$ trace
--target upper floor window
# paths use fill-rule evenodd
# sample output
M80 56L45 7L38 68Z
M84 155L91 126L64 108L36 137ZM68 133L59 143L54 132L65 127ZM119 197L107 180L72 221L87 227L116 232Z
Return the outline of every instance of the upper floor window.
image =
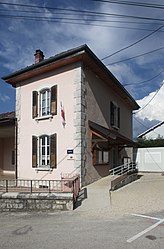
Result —
M119 127L120 129L120 109L115 103L111 101L110 104L110 122L111 126L118 129Z
M57 85L54 86L50 88L48 88L42 89L42 90L38 92L39 91L33 91L32 106L32 117L34 118L39 117L43 117L49 115L56 115L57 113Z
M50 89L45 89L41 91L40 94L40 116L42 116L49 115L50 113Z

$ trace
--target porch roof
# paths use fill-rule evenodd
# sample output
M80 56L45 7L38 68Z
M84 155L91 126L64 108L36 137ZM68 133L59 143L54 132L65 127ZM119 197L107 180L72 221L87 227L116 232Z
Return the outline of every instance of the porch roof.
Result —
M6 112L8 113L4 113L0 114L0 138L13 137L15 134L15 127L16 121L15 112Z
M120 134L118 131L107 128L91 121L89 121L89 125L90 129L102 137L102 142L104 137L110 144L123 146L128 147L135 147L138 145L135 142L128 138Z

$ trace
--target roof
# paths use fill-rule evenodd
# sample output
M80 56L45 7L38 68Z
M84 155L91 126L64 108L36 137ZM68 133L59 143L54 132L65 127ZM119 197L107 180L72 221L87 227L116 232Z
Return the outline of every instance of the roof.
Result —
M13 111L14 112L10 112L2 113L0 115L0 120L8 119L12 119L15 118L15 112Z
M147 130L146 131L142 133L137 136L139 138L141 138L152 131L161 126L164 124L164 121L162 121L160 122Z
M15 114L15 112L8 112L6 113L1 113L0 116L0 126L5 126L15 124L16 119Z
M15 87L16 87L17 83L21 82L22 81L44 73L48 72L66 65L71 64L77 62L82 62L104 81L111 85L109 86L115 90L124 101L131 105L132 109L135 110L139 109L139 105L136 102L128 92L123 86L108 69L101 61L91 50L86 44L85 44L81 46L61 53L47 59L45 59L38 63L32 65L20 70L3 77L1 78L4 80L8 83Z
M100 125L91 121L89 121L89 127L90 127L92 131L94 131L102 136L108 140L112 144L116 144L121 146L132 147L136 146L137 144L135 142L128 138L122 135L117 131L116 130L112 130L103 126Z

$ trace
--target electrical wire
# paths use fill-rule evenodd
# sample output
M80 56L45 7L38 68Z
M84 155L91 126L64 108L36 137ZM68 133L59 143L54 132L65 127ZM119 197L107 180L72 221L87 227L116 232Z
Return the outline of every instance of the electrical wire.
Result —
M131 2L127 1L118 1L114 0L116 1L108 0L91 0L97 2L102 2L115 4L124 5L128 5L138 7L154 8L160 9L164 9L164 5L160 4L150 4L142 2L133 2L129 1Z
M112 65L120 63L133 59L144 56L145 55L147 55L158 51L164 49L164 47L163 47L156 49L145 53L134 56L129 58L118 61L111 63L106 64L106 66Z
M33 8L49 10L54 11L52 10L60 11L73 12L77 13L90 14L96 14L106 16L123 18L127 18L140 19L152 21L160 21L164 22L164 19L148 17L143 16L145 17L130 15L126 15L113 13L101 12L94 11L82 10L76 9L64 8L48 7L49 6L43 7L45 6L31 5L14 3L0 2L0 4L5 5L21 7Z
M160 87L155 93L152 98L148 101L146 105L138 110L139 111L134 112L134 114L138 113L147 107L150 103L155 97L158 93L164 84L164 81L163 81Z
M145 128L148 130L151 128L144 125L146 124L144 124L140 121L134 116L133 115L134 120L135 120ZM158 135L158 133L153 130L154 133Z
M156 78L164 72L164 68L163 70L161 70L158 74L147 80L145 80L141 82L134 83L124 84L126 85L123 84L124 87L132 85L137 85L135 86L141 85Z
M84 20L76 18L63 18L58 17L54 18L50 17L38 17L26 16L6 15L0 14L0 17L5 18L11 18L27 20L31 21L50 22L57 22L70 24L79 25L93 26L113 28L124 29L132 30L145 31L153 31L155 30L149 29L134 27L119 26L98 24L94 23L93 22L113 22L113 21L95 20L84 19ZM82 21L84 22L72 22L75 21L79 21L77 20ZM160 30L159 32L164 32L164 31ZM91 22L93 23L89 23L87 22Z
M137 44L146 39L152 35L157 32L164 27L164 25L161 26L149 34L145 36L133 43L121 49L120 49L113 53L101 59L102 60L104 60L111 57L112 56L121 52Z

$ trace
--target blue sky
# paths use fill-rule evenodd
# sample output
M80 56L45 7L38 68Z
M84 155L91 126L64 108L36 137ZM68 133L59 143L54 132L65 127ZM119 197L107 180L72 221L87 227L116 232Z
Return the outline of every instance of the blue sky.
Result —
M156 0L155 5L159 4L163 5L161 8L154 8L112 3L102 1L82 0L57 0L53 1L49 0L0 0L0 78L8 74L25 67L34 63L34 54L36 49L40 49L44 52L45 58L47 58L61 52L86 43L108 68L125 87L142 108L139 112L134 115L134 135L138 134L150 127L159 121L163 121L164 109L164 89L163 85L164 75L164 28L161 28L164 23L163 14L164 10L164 4L163 0ZM15 89L0 79L0 113L11 111L15 110ZM141 3L153 4L155 0L145 0ZM127 0L127 2L142 2L138 0L133 1ZM161 27L159 31L152 34L151 33L159 28ZM35 6L37 7L29 7L29 5ZM148 37L142 40L146 35ZM102 59L108 56L106 59Z

